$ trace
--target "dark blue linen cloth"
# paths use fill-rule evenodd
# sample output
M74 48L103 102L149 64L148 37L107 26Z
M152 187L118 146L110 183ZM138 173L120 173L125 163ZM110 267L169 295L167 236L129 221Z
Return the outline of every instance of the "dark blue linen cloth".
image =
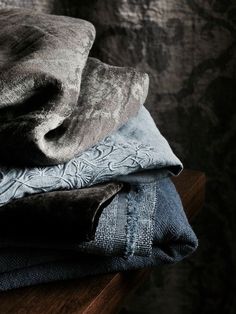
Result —
M53 281L84 277L91 275L135 269L156 266L169 263L175 263L181 260L190 254L196 249L198 244L197 239L185 215L180 198L170 178L161 178L156 176L155 182L149 178L144 178L143 183L147 179L147 185L152 186L154 182L155 188L155 203L154 214L151 219L153 227L153 236L150 250L143 255L141 248L138 253L132 252L132 237L137 235L140 224L133 228L130 238L131 246L127 246L131 251L122 256L118 251L112 255L102 255L86 254L73 250L52 249L48 248L12 247L4 248L0 249L0 290L2 291L15 288ZM138 190L141 183L134 180L133 184ZM140 213L138 210L135 211L137 220ZM135 220L135 215L131 218Z

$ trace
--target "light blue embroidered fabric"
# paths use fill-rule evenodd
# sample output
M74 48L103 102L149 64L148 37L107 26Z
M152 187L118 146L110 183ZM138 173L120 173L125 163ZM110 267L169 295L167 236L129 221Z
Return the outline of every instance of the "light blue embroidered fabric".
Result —
M67 163L54 166L27 168L12 168L0 167L0 206L1 206L15 199L23 197L31 194L47 192L58 190L78 189L114 179L120 176L149 169L166 169L174 174L178 174L182 169L182 164L172 151L168 143L158 130L152 118L146 109L143 106L136 117L131 119L117 131L79 156L74 158Z

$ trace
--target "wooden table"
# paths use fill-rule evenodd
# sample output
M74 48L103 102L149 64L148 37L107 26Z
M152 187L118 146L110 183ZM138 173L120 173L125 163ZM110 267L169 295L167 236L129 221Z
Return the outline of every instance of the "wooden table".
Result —
M0 293L0 314L7 314L11 313L18 314L73 314L77 313L90 314L94 313L99 314L115 313L126 296L135 289L148 277L150 270L145 269L136 271L127 271L127 272L96 276L88 278L40 285L32 287L22 288L7 292ZM172 179L180 195L187 215L190 220L196 215L203 205L204 200L205 186L206 179L204 173L190 170L186 170L178 177Z

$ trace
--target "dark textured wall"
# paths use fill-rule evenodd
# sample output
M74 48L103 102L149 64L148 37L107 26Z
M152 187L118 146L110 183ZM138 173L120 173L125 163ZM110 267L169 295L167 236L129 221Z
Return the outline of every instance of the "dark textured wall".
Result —
M236 231L236 197L235 193L236 155L236 32L236 0L74 0L31 0L32 5L45 12L61 13L90 20L97 27L97 39L92 53L104 61L116 65L128 65L135 66L149 73L150 77L150 90L147 105L163 134L167 137L178 156L183 160L186 167L205 171L208 177L206 206L193 224L200 241L199 249L192 257L175 266L162 267L154 272L150 282L146 283L127 304L121 313L200 314L216 313L227 314L236 314ZM0 3L13 4L20 0L2 1ZM29 6L29 0L21 0L22 6Z
M150 90L147 105L161 130L169 140L177 154L182 158L186 167L204 170L208 177L206 205L193 226L200 240L200 246L196 254L178 265L159 269L153 274L151 281L139 290L123 309L123 313L169 313L173 314L196 313L236 313L236 265L235 230L236 226L235 165L236 149L236 5L236 1L224 0L119 0L113 1L109 0L91 1L80 1L80 7L69 12L93 22L97 28L97 38L93 53L104 61L116 65L134 65L150 74Z

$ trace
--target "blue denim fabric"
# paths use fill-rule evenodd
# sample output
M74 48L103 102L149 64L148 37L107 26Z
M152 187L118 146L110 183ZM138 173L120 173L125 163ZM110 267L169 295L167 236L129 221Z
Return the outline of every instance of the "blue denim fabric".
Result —
M183 210L182 204L173 184L169 178L161 178L156 177L155 184L155 191L152 190L155 205L151 221L153 230L150 246L150 251L146 250L144 255L142 249L131 251L135 246L135 239L132 238L132 234L138 235L145 224L139 223L132 227L132 231L129 235L129 243L126 256L119 256L119 254L113 252L113 256L105 256L90 254L83 254L70 250L65 250L26 248L0 248L0 291L47 282L81 277L98 274L155 266L168 263L176 263L193 252L196 248L198 243L195 234L190 226ZM140 208L136 207L134 212L131 205L130 210L137 218L140 213ZM146 182L151 185L154 179L146 177ZM137 182L133 184L138 190L142 184ZM132 192L128 196L134 201ZM139 239L136 244L141 246L142 244ZM119 213L117 213L117 218L119 221ZM152 202L151 197L148 201Z
M63 190L76 189L90 186L98 183L112 180L118 176L125 175L147 169L166 169L174 174L178 174L182 170L182 165L180 161L174 154L165 138L161 135L149 113L143 106L136 117L131 119L117 131L79 156L64 164L54 166L27 168L10 168L0 167L0 206L5 204L15 199L23 197L30 194L41 193L58 190Z

